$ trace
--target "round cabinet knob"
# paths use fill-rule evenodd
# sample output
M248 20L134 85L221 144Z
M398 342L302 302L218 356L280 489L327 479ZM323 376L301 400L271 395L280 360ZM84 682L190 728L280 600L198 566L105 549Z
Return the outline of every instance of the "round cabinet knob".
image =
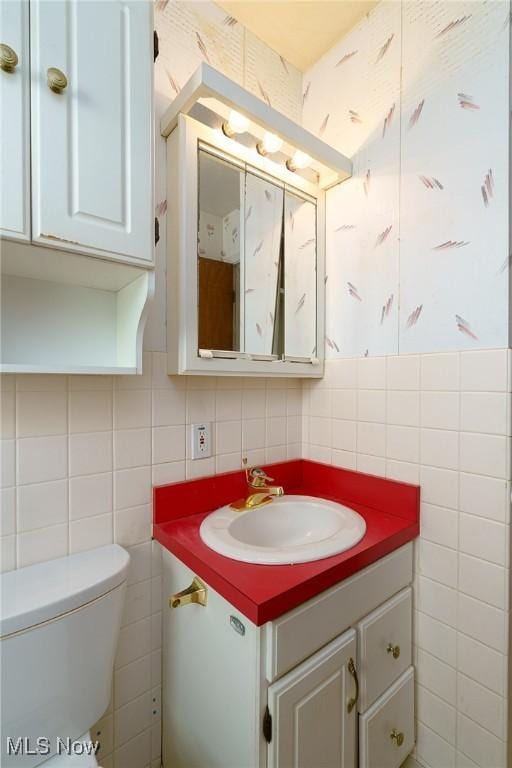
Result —
M47 71L47 79L48 87L54 92L59 94L64 91L68 84L67 78L63 72L57 68L51 66Z
M387 653L392 655L395 660L399 658L400 656L400 646L398 645L394 645L390 642L387 647Z
M393 729L390 734L390 739L395 742L397 747L401 747L403 745L404 741L404 735L402 732L398 732L397 729Z
M3 71L8 72L13 72L15 68L18 63L18 57L15 51L11 47L4 43L0 43L0 67Z

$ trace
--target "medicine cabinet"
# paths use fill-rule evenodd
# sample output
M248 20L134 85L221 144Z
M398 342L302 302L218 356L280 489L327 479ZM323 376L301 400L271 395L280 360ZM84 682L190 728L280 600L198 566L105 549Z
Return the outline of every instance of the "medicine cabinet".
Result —
M350 160L208 65L204 63L181 91L161 120L161 134L167 138L168 190L167 237L168 323L168 373L173 374L322 377L324 351L325 229L324 190L350 176L352 167Z

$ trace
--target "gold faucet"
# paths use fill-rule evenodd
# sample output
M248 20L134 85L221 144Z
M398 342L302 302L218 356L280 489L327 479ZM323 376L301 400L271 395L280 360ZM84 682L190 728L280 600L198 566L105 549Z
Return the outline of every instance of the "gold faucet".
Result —
M231 508L238 511L245 511L262 506L271 502L273 497L283 496L284 491L282 486L271 486L266 483L273 482L273 478L269 477L261 468L246 469L247 484L249 489L253 489L256 491L251 493L245 498L240 499L230 504Z

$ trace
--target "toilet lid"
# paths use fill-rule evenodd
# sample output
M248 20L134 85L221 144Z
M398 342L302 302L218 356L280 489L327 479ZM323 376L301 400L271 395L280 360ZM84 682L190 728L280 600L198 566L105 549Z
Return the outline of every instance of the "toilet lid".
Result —
M114 544L7 572L0 575L0 638L24 630L78 608L110 591L125 581L127 577L130 555L119 545Z

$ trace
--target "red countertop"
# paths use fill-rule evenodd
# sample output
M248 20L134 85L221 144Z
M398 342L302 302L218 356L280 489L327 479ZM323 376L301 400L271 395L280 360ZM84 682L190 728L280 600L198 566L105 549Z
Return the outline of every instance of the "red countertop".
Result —
M158 541L256 625L261 625L276 618L341 581L418 536L420 487L305 460L295 460L266 466L266 470L287 493L315 496L339 502L351 507L364 517L367 527L364 537L357 545L342 553L321 560L291 565L258 565L239 562L216 553L202 542L199 535L200 523L210 512L247 494L245 473L241 471L167 485L154 488L154 515L153 536Z

